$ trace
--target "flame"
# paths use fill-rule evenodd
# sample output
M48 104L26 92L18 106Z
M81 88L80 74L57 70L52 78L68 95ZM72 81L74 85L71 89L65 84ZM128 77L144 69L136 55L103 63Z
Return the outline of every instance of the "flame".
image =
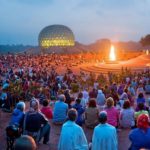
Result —
M146 55L149 55L149 50L146 50Z
M111 45L109 56L110 61L115 61L116 60L115 49L113 45Z

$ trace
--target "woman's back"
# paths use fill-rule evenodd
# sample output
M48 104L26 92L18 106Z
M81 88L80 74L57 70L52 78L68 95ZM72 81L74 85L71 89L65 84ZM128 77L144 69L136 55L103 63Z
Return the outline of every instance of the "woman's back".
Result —
M98 123L98 110L99 109L90 107L86 109L85 112L85 123L87 127L95 127Z

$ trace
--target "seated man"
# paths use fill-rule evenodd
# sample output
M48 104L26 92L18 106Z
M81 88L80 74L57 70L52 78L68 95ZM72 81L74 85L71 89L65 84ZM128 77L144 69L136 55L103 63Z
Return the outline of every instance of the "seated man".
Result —
M77 111L74 109L70 109L68 112L68 120L65 124L64 122L61 133L59 142L58 146L58 150L88 150L88 145L87 140L84 133L83 129L78 125L75 122L75 121L77 117Z
M107 121L107 113L104 111L103 111L99 113L99 120L100 124L95 127L94 130L93 136L92 139L92 150L117 150L118 148L118 142L117 137L116 128L111 125L110 125L106 123Z
M30 110L25 114L24 123L24 134L30 135L30 136L34 137L37 142L39 142L40 141L42 137L44 137L43 144L47 144L49 140L50 128L50 126L47 119L39 110L39 101L35 99L34 99L30 101Z
M53 121L54 123L59 124L63 124L65 121L67 117L68 106L69 105L64 102L65 100L65 96L62 94L61 94L58 99L58 102L57 100L54 106Z

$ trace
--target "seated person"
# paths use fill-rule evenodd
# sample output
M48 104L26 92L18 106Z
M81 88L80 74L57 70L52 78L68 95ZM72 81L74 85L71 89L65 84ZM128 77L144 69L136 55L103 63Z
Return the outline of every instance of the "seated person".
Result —
M134 109L132 108L129 100L126 100L123 105L123 108L120 112L119 118L120 122L120 126L124 128L133 128L135 126L134 115Z
M53 118L53 122L57 124L58 122L58 124L62 124L66 121L68 108L68 104L65 103L65 97L62 93L58 98L58 99L55 104L54 107Z
M6 103L7 95L7 90L2 88L2 90L0 94L0 107L4 107L5 103Z
M131 140L131 145L130 149L133 150L138 150L142 149L140 150L150 149L150 133L149 120L148 122L149 118L148 115L144 114L142 114L138 116L137 123L137 128L130 131L129 136L130 142Z
M43 106L41 110L41 111L48 119L52 119L53 116L52 111L49 105L49 101L48 100L44 100L43 102Z
M145 86L145 92L146 94L150 94L150 79L147 84Z
M149 115L148 111L145 109L144 103L139 103L138 106L138 110L139 111L135 112L135 118L137 121L138 116L142 114L146 114Z
M24 123L24 134L32 136L37 142L40 142L41 138L44 137L43 142L43 144L47 144L49 140L50 128L50 126L47 119L39 110L39 101L36 99L32 99L30 102L30 107L29 111L25 114Z
M13 112L11 118L9 125L10 124L11 125L15 125L22 128L23 124L24 117L25 113L25 103L24 102L20 102L18 103L17 103L16 107Z
M73 108L77 110L78 113L76 123L81 126L82 126L83 122L84 122L83 115L83 114L85 110L80 103L81 101L82 100L78 98L77 100L76 98L76 102L73 106Z
M88 145L86 137L83 130L80 126L75 123L75 121L77 117L77 111L73 108L68 111L68 121L63 124L61 133L58 146L58 150L88 150Z
M14 147L14 150L36 150L37 148L36 144L34 140L31 136L24 135L22 136L16 140Z
M138 103L144 103L145 105L145 99L143 93L139 93L138 98L136 100L138 106Z
M104 109L107 113L107 123L108 123L113 126L116 127L118 127L119 119L119 113L117 109L116 108L115 106L114 108L114 101L112 97L108 97L110 98L107 98L106 103L106 108Z
M97 125L98 125L99 121L98 120L98 116L99 112L97 107L96 106L96 100L94 99L90 99L88 106L88 108L86 108L85 113L85 123L86 127L93 128Z
M104 111L103 111L99 113L99 125L97 125L94 129L92 140L92 150L118 150L118 141L117 137L116 128L113 126L107 123L107 113Z

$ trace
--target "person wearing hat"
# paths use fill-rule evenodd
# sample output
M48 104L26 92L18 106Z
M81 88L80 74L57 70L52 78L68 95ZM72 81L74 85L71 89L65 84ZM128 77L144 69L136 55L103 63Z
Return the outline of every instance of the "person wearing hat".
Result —
M99 113L99 125L97 125L94 129L94 131L92 139L92 150L117 150L118 148L118 141L117 137L116 128L111 125L107 123L107 113L104 111L103 111Z
M129 136L129 140L131 141L131 145L129 149L130 150L139 150L144 148L145 149L150 149L150 133L149 120L149 116L146 114L142 114L138 116L137 123L137 128L130 131Z

